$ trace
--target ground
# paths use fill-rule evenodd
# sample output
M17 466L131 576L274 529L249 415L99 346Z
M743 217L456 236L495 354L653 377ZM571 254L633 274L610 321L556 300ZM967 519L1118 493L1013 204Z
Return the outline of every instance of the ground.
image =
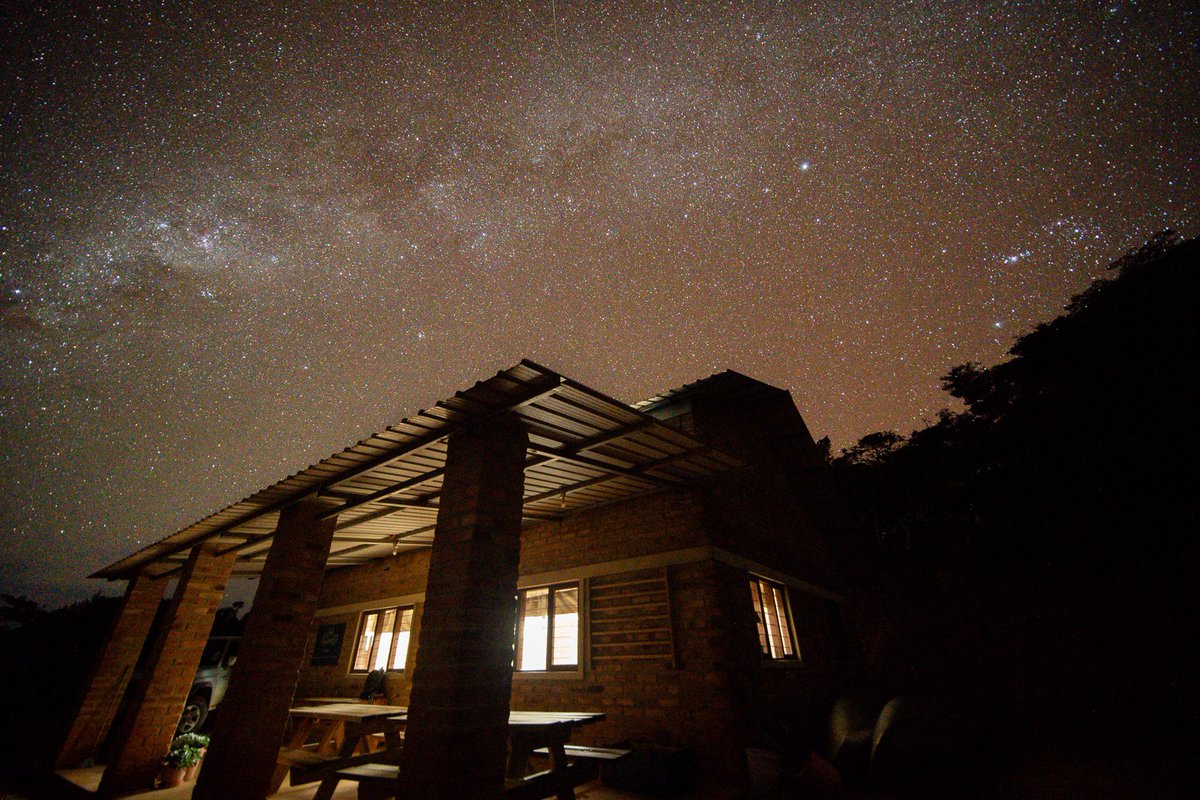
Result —
M0 800L73 800L94 797L93 793L99 784L103 767L63 770L54 778L48 777L41 782L24 787L17 794L0 791ZM643 800L646 796L602 786L597 780L576 788L577 800ZM195 783L186 783L178 787L157 790L137 795L138 800L189 800ZM286 786L271 797L279 800L309 800L317 789L317 783L296 787ZM333 795L333 800L357 800L356 784L343 780ZM692 800L734 800L723 795L719 796L697 793L687 796Z

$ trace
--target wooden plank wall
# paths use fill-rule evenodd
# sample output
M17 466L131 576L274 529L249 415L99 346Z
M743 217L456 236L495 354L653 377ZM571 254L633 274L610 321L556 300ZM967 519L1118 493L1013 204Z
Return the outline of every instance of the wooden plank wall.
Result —
M591 578L589 595L590 627L590 656L594 667L609 661L650 660L664 660L676 667L676 656L673 632L669 581L666 567Z

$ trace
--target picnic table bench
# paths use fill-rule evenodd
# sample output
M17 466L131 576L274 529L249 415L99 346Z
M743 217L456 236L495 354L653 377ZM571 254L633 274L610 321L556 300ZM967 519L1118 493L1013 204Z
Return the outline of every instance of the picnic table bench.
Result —
M372 762L393 762L398 760L403 737L402 730L406 722L407 707L361 703L334 703L293 708L290 712L294 728L291 735L279 753L271 791L278 791L285 775L290 773L292 785L321 781L313 800L329 800L337 784L336 769ZM384 737L387 749L374 753L369 739L380 734Z
M587 760L620 758L629 753L608 748L573 747L566 744L572 730L579 726L603 720L605 714L598 712L543 712L511 711L509 715L510 751L505 783L506 800L537 800L553 795L562 800L575 799L574 787L592 777L583 765ZM359 763L344 765L332 773L332 786L342 779L358 782L360 800L381 800L395 796L395 785L400 776L399 764ZM550 768L527 775L528 757L533 754L544 754L551 758Z
M359 786L358 793L359 800L387 800L395 796L395 786L400 776L400 766L395 764L365 763L336 770L337 779L357 782ZM505 779L505 800L538 800L556 794L559 788L554 770L548 769L518 779ZM571 781L573 798L573 787L590 779L594 775L577 770L572 764L565 772Z
M607 761L618 760L629 755L633 752L627 749L596 747L564 744L564 752L567 757L574 759ZM549 748L543 747L533 751L534 755L550 756Z

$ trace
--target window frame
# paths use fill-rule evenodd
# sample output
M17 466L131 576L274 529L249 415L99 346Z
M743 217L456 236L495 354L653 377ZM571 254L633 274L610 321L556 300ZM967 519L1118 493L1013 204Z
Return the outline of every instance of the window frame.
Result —
M372 615L381 620L388 611L396 612L396 624L401 624L406 611L408 615L408 624L405 630L393 629L387 658L383 668L386 672L401 673L406 672L412 641L412 635L415 618L415 604L376 608L365 610L360 615L353 646L350 653L349 674L366 675L375 669L372 665L377 657L380 637L377 630L372 634L371 648L367 660L367 667L359 669L354 666L358 660L368 619ZM397 645L401 638L400 633L409 634L406 640L403 665L399 667L389 666L395 662Z
M583 589L582 582L577 580L550 584L544 584L519 588L517 595L517 617L514 632L513 667L514 675L568 674L581 672L583 659L582 646L584 636L583 625ZM547 618L545 667L541 669L521 669L519 665L522 652L521 641L524 629L525 613L525 598L530 591L547 590ZM574 589L576 593L576 603L575 664L553 664L555 621L555 598L558 592L565 589Z
M764 662L776 664L801 664L803 660L795 630L794 620L787 586L780 582L751 573L749 579L752 611L755 619L759 654ZM768 612L763 596L763 589L770 589L775 618L781 620L778 648L772 639L769 625Z

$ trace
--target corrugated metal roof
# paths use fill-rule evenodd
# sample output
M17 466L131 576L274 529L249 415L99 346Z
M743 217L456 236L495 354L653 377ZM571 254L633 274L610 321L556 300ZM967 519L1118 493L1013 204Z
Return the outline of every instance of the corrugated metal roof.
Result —
M234 574L259 573L282 508L314 492L341 504L329 512L338 518L329 561L330 567L357 563L428 544L432 541L446 458L447 437L466 422L478 422L511 411L519 417L529 434L530 444L525 471L524 513L528 521L555 519L587 507L614 501L663 487L680 486L740 466L740 462L655 419L643 409L679 390L631 407L527 360L418 413L96 572L92 577L126 578L144 568L159 575L179 569L193 545L219 536L238 556Z
M632 408L658 417L660 410L667 409L677 402L685 401L695 395L709 391L717 391L723 393L741 390L784 392L785 390L774 387L733 370L726 370L689 383L677 388L668 390L654 396L632 404Z

